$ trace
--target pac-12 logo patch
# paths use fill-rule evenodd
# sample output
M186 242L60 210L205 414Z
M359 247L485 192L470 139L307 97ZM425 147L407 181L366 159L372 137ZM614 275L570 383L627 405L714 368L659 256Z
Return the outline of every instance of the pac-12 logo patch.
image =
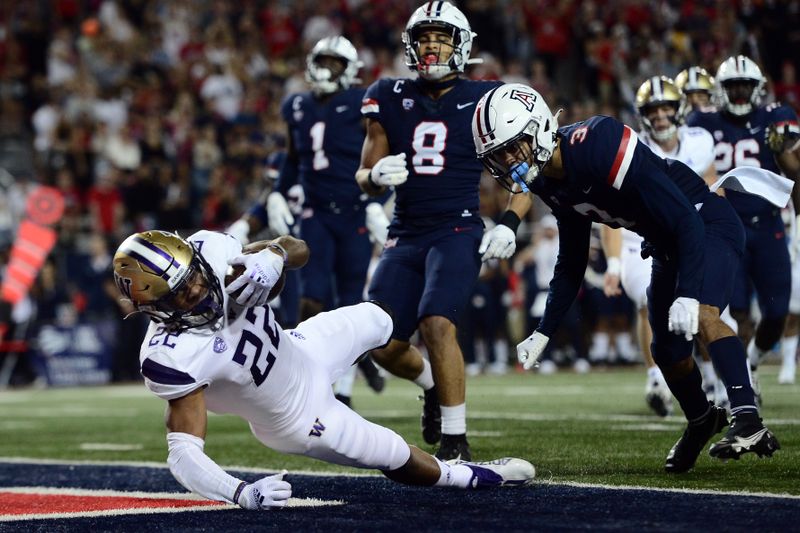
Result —
M403 98L402 103L403 108L408 111L409 110L411 110L414 106L414 100L410 98Z
M223 352L227 350L227 346L224 340L220 337L215 337L213 345L213 349L215 353L219 353Z
M523 103L528 111L533 111L532 110L537 99L537 96L533 93L521 91L513 88L509 96L511 99L515 99Z

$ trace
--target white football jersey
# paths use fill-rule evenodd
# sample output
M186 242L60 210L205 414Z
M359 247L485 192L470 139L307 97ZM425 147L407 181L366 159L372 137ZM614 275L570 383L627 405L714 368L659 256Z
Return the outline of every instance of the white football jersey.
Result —
M215 331L208 329L190 329L177 334L169 334L162 325L151 322L140 351L140 362L146 385L153 393L166 400L179 398L202 386L206 386L205 396L208 409L214 412L235 414L255 423L271 426L294 413L286 412L287 396L303 396L306 385L300 377L303 371L304 359L296 360L290 346L286 335L274 319L274 314L268 306L247 309L245 313L224 294L227 326ZM223 288L229 259L241 253L241 245L232 237L219 233L200 231L187 239L200 247L200 252L217 275Z
M383 309L371 303L363 303L317 314L286 333L276 322L269 306L242 309L224 294L225 317L221 329L190 329L177 334L169 334L162 325L151 323L140 350L140 363L146 386L163 400L177 399L203 386L207 410L240 416L249 422L253 433L262 443L278 451L304 455L346 466L395 470L409 461L410 449L403 439L393 431L368 421L335 399L330 385L351 368L358 357L369 350L387 343L393 330L392 318ZM202 231L190 236L223 285L229 259L241 253L241 245L231 235Z

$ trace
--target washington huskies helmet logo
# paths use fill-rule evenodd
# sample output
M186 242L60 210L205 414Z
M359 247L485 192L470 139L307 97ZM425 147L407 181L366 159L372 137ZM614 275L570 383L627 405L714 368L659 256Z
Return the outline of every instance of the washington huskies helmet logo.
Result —
M513 88L509 96L510 99L515 99L521 102L525 106L526 110L530 112L533 110L537 97L535 94L521 91Z

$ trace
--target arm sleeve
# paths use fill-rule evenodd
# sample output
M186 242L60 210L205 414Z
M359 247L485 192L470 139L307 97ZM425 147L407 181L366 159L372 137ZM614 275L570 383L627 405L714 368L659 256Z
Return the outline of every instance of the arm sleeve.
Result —
M633 201L640 201L650 213L652 217L665 233L669 234L676 246L679 276L677 286L676 297L687 297L699 300L703 276L705 230L703 222L695 208L669 176L648 157L642 157L634 178L627 180L622 190ZM646 150L641 144L637 149Z
M545 310L537 330L548 337L552 337L562 319L575 299L580 288L585 272L588 259L591 225L591 221L586 218L575 216L567 215L558 217L559 237L559 250L553 278L550 283L548 296Z
M209 499L236 504L243 481L228 474L203 452L204 440L191 434L176 432L169 432L167 438L169 451L168 464L171 472L177 481L187 489Z

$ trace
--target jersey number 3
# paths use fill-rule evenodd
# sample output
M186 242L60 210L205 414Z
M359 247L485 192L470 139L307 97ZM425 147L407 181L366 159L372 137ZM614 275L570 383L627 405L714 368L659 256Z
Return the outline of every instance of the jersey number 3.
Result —
M445 163L445 158L443 154L446 147L447 131L446 125L442 122L430 122L426 121L420 123L414 130L412 145L414 152L412 163L414 169L417 174L437 175L443 170Z

